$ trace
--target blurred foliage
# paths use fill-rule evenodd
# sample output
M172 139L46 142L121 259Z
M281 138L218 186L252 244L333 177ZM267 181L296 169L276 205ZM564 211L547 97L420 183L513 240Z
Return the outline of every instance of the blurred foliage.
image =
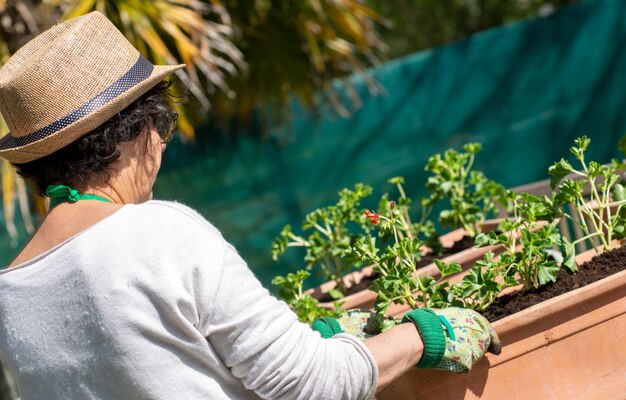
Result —
M510 23L524 19L550 14L561 7L578 2L578 0L392 0L367 0L367 4L379 14L388 19L392 24L392 28L380 30L381 37L389 47L387 55L390 59L406 55L427 48L437 46L467 37L472 34L492 27Z
M355 93L347 89L352 98L352 104L342 104L331 85L332 79L365 71L366 67L378 64L378 56L386 49L377 32L378 25L385 22L361 0L326 1L322 0L223 0L224 5L230 12L233 22L240 30L235 42L242 51L249 66L246 73L228 80L233 92L216 93L217 98L215 112L219 115L247 117L257 105L263 104L265 110L269 110L274 121L280 120L292 95L307 106L319 105L320 100L326 100L342 115L350 115L345 106L358 104L359 100Z

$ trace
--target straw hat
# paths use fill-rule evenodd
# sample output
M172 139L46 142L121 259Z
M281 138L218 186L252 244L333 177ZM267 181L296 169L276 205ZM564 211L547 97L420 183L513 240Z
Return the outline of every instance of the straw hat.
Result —
M0 70L0 111L10 130L9 134L0 139L0 156L13 163L25 163L50 154L74 141L101 125L172 73L185 65L167 66L153 65L140 54L104 15L98 12L93 12L57 25L33 39L15 53Z

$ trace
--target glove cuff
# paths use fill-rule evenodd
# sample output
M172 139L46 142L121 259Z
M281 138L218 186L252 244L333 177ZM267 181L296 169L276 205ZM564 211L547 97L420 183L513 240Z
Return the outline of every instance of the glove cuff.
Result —
M322 317L313 322L312 329L319 332L323 338L330 338L336 334L344 332L343 331L339 323L335 318L329 317Z
M443 330L441 321L435 312L430 309L422 308L413 310L405 314L401 323L412 322L415 324L423 342L424 348L422 357L416 367L419 368L432 368L437 366L442 360L444 356L446 348L446 339Z

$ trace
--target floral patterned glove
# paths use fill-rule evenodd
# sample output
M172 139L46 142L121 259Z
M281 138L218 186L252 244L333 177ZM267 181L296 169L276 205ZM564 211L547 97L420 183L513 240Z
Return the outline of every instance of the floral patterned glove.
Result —
M416 309L405 314L402 322L410 321L416 324L424 345L424 353L416 368L432 368L462 373L469 372L474 364L488 351L494 354L500 354L501 348L501 343L496 333L486 319L478 313L472 310L453 307L439 310L427 309Z
M365 310L349 310L338 318L324 317L317 320L312 324L312 328L320 333L322 337L329 338L338 333L348 333L362 340L372 336L377 332L369 333L368 325L372 325L373 321L369 321L372 317L377 318L376 314Z

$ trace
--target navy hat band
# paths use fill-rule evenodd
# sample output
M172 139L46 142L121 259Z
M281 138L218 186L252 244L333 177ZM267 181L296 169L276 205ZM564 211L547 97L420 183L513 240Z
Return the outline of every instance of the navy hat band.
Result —
M120 95L151 76L154 66L140 54L138 58L132 67L121 77L111 85L79 108L51 124L36 131L20 137L12 137L12 143L8 146L13 147L23 146L42 139L49 136L74 123L99 109Z

